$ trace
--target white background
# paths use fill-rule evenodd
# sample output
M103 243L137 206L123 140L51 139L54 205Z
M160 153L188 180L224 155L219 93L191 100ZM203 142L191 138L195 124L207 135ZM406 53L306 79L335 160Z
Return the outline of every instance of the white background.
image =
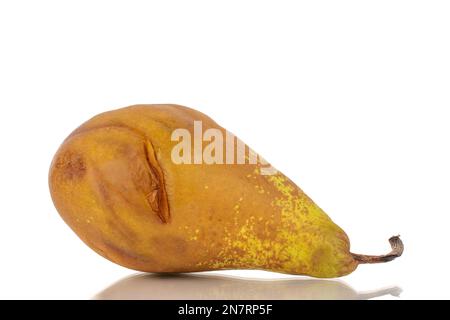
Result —
M0 106L1 110L0 223L0 298L91 298L117 281L136 272L117 266L98 256L81 242L63 222L54 208L48 192L47 175L51 159L62 140L79 124L100 112L137 103L175 103L190 106L206 113L246 142L302 187L350 236L353 252L379 254L389 251L388 237L400 233L406 248L404 256L390 264L362 266L353 274L342 279L343 285L358 292L396 286L403 288L402 298L450 298L449 292L450 154L449 148L450 126L450 5L447 1L135 1L23 1L0 1ZM249 271L227 273L254 278L287 278L276 274ZM142 291L154 294L149 280L150 285ZM304 278L296 278L300 289ZM174 284L174 295L181 290Z

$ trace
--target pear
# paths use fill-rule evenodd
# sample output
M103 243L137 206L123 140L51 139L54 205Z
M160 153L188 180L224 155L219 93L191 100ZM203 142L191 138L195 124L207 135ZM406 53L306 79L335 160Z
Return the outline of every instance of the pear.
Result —
M199 111L177 105L136 105L99 114L80 126L67 137L55 155L49 172L49 187L54 204L63 219L80 238L85 243L100 255L124 267L146 272L168 273L236 269L256 269L323 278L340 277L353 272L359 264L391 261L403 253L403 245L399 237L391 237L392 252L381 256L370 256L350 253L350 241L345 232L292 181L274 168L241 141Z

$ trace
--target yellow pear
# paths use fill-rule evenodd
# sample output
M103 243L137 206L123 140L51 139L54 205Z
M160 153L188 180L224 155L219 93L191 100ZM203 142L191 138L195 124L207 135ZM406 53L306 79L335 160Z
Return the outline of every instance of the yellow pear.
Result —
M403 253L403 245L399 237L391 237L392 252L382 256L369 256L350 253L349 237L295 183L276 170L243 143L204 114L186 107L175 105L137 105L100 114L83 124L68 136L55 155L50 169L49 182L52 199L62 218L87 245L104 257L122 266L146 272L190 272L233 269L257 269L327 278L343 276L352 272L361 263L389 262Z

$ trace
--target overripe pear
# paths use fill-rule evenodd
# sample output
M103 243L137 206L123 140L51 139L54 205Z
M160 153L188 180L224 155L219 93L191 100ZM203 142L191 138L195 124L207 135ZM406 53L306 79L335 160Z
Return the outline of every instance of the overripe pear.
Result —
M326 278L337 277L351 273L359 264L391 261L403 253L403 245L399 237L391 237L392 252L382 256L370 256L350 253L350 241L345 232L290 179L275 170L243 143L202 113L186 107L175 105L137 105L100 114L83 124L68 136L55 155L50 169L49 182L52 199L62 218L87 245L104 257L123 266L141 271L163 273L234 269L256 269Z

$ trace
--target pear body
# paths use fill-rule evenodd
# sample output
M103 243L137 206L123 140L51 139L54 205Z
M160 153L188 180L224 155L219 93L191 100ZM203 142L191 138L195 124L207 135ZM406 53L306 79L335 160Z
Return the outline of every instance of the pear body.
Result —
M195 121L201 122L203 133L210 129L218 129L226 138L227 132L206 115L192 109L176 105L137 105L100 114L80 126L63 143L57 152L50 168L49 183L53 201L62 218L87 245L104 257L125 267L146 272L190 272L232 269L256 269L326 278L343 276L353 271L359 265L350 252L349 238L297 185L281 173L262 174L265 164L260 162L240 164L180 164L173 160L174 147L181 141L174 141L173 131L181 128L195 136ZM192 140L192 153L196 149Z

